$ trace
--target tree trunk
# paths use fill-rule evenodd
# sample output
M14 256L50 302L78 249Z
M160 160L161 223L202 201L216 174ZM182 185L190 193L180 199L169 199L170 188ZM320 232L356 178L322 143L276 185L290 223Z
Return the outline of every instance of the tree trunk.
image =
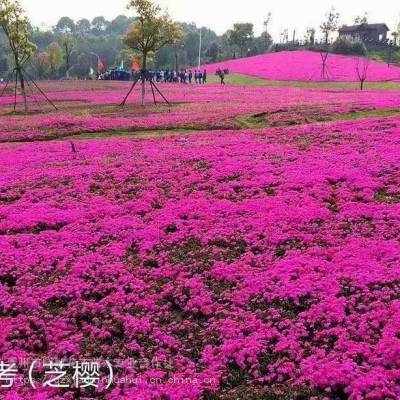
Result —
M360 89L363 90L364 88L364 80L361 80L360 83Z
M16 68L16 73L18 78L20 82L22 97L23 95L24 105L24 110L26 114L28 111L28 106L26 92L25 85L25 81L24 76L21 68L18 64Z

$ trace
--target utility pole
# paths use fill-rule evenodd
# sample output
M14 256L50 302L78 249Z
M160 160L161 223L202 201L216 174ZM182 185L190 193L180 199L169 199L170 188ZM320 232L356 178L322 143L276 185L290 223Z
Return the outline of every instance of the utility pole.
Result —
M199 43L199 52L198 65L199 70L201 66L201 60L202 44L202 28L200 28Z

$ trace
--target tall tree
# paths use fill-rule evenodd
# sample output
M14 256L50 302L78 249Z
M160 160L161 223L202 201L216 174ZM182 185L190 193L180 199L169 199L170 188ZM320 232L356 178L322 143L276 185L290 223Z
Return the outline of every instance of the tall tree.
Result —
M97 34L101 34L102 33L106 30L109 25L109 22L102 16L97 16L99 17L95 17L92 21L93 32Z
M55 30L60 33L71 33L75 31L76 30L76 26L74 21L71 18L67 17L62 17L58 22L55 27Z
M315 44L315 36L316 32L315 28L311 27L310 27L306 29L305 41L306 43L312 46Z
M243 57L244 51L250 46L251 42L254 38L254 28L253 24L249 23L235 23L232 30L230 30L228 35L229 41L232 46L237 46L240 52L240 56Z
M213 42L207 51L207 55L210 59L213 62L217 62L220 52L220 48L217 42Z
M264 28L263 32L261 34L261 38L263 46L263 51L264 51L268 50L273 42L272 37L269 31L269 27L271 20L272 15L271 12L269 12L264 22L263 21Z
M320 25L320 28L324 36L325 44L328 44L329 42L330 35L335 32L338 28L339 21L340 15L338 12L336 12L335 8L331 8L331 10L326 14L326 18L324 22Z
M356 16L354 20L354 24L357 25L368 24L368 13L366 12L365 11L363 15Z
M23 95L25 112L28 112L28 107L25 86L25 81L23 69L25 64L30 60L36 48L34 44L30 40L30 24L22 8L17 0L0 0L0 24L8 40L9 45L13 58L16 76L16 80L19 80L22 94Z
M109 32L115 34L124 34L127 30L129 26L133 21L131 19L124 15L120 15L110 22L107 28L107 32Z
M68 72L71 67L71 59L72 53L74 50L75 45L75 41L73 37L70 33L67 33L62 36L61 41L61 45L63 50L65 62L65 72L68 77Z
M133 50L140 53L142 58L142 68L144 71L147 67L147 61L149 54L154 53L166 45L173 45L179 43L182 39L182 32L178 24L171 19L167 13L162 13L161 9L158 5L154 4L152 0L130 0L129 7L135 10L137 15L137 20L128 30L123 39L124 43ZM142 104L144 104L145 92L145 85L142 83Z
M34 55L34 56L32 60L32 64L34 68L39 79L43 79L47 76L50 69L50 65L49 56L46 52L39 52Z
M60 46L57 42L53 42L47 47L46 51L48 55L48 59L49 61L51 73L53 77L54 77L58 70L59 70L63 63L63 57L62 50Z
M91 24L89 20L87 19L81 19L77 21L76 26L76 33L83 35L87 34L91 29Z

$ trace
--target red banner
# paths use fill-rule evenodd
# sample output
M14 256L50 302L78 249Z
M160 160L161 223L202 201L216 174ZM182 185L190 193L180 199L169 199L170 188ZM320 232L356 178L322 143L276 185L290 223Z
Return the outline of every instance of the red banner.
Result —
M98 59L98 73L102 73L104 70L105 69L104 65L100 59Z
M132 71L140 71L140 64L139 59L135 57L134 59L133 57L132 63L132 67L131 65Z

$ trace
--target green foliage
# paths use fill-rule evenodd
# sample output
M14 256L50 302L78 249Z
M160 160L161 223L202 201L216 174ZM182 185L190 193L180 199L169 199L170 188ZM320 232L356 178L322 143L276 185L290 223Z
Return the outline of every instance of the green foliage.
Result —
M53 42L48 46L46 50L51 71L52 75L55 76L55 75L62 65L63 63L63 55L62 50L60 46L57 42Z
M50 72L51 67L48 53L46 52L38 52L33 56L32 61L32 65L39 79L44 79L48 77Z
M85 76L83 70L84 66L78 62L79 55L86 54L91 61L89 68L96 69L97 63L94 53L99 56L106 68L120 65L121 60L125 60L125 65L130 65L129 55L136 55L140 52L125 45L122 39L129 28L138 22L138 18L121 15L110 21L100 16L91 21L87 19L73 20L67 16L62 16L53 29L43 31L36 27L29 27L30 40L37 46L37 52L31 60L31 64L27 63L25 67L32 76L38 79L72 76L71 77ZM173 40L173 44L167 44L156 51L147 54L147 63L153 68L174 68L178 56L178 65L184 68L196 66L198 62L200 30L202 35L202 46L201 57L202 63L215 62L231 58L234 53L238 53L238 47L229 42L227 35L219 36L212 30L204 27L200 28L193 23L179 23L179 40ZM249 39L243 49L244 54L253 55L268 52L273 41L268 32L269 15L263 28L264 32L258 37ZM44 55L51 44L56 42L62 48L63 63L56 73L51 74L50 68L45 68L48 59ZM7 75L7 70L13 68L12 63L7 62L11 53L6 36L0 33L0 52L2 61L0 71L3 77ZM158 17L164 17L160 10L159 12ZM73 72L79 71L79 75Z
M87 19L81 19L76 22L76 33L80 35L84 35L90 32L90 31L92 27L91 22Z
M18 1L14 0L0 0L0 24L7 38L10 49L14 59L16 68L20 68L29 61L37 47L30 41L30 24L21 7Z
M109 26L109 22L102 16L97 16L99 17L95 17L92 21L92 24L93 30L96 34L100 34L105 31L108 27Z
M64 33L70 33L75 32L76 28L75 22L70 18L68 17L62 17L58 22L55 28L57 32Z
M28 105L25 87L24 68L25 64L30 60L35 51L36 47L30 40L30 26L28 18L24 15L24 11L17 0L0 0L0 25L2 28L8 41L8 44L13 58L15 75L17 80L19 80L22 94L24 101L24 108L26 113L28 110ZM14 110L16 110L16 101L14 104Z
M71 65L71 59L72 53L76 44L75 38L69 33L64 33L61 37L60 41L64 56L65 64L65 71L67 75Z
M332 52L337 54L352 55L358 55L363 56L367 55L367 50L365 46L362 42L356 41L358 42L353 42L343 38L339 38L333 43L332 48Z
M174 45L179 43L183 39L183 34L179 26L176 22L172 21L168 14L162 14L160 7L156 5L150 0L131 0L129 6L135 10L138 16L136 21L128 30L122 41L129 47L143 56L142 68L146 68L147 55L154 53L166 45Z
M244 54L244 51L248 48L254 38L254 28L253 24L249 23L236 23L231 30L227 32L228 41L231 46L237 46L239 49L241 58Z

